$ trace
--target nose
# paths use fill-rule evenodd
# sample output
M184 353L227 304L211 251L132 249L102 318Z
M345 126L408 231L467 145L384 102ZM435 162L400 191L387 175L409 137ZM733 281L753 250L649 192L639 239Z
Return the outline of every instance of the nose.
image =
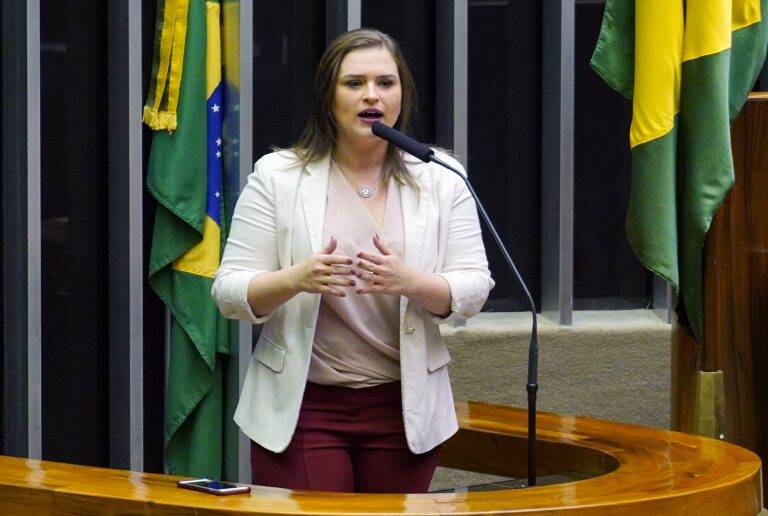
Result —
M364 93L364 97L363 100L370 103L375 103L379 98L378 93L375 82L371 82L367 83Z

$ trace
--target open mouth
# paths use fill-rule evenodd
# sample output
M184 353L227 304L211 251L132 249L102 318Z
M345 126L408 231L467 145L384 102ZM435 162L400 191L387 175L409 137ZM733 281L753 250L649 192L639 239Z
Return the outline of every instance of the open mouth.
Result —
M377 109L370 108L372 109L366 109L358 113L358 116L362 121L371 123L377 120L380 120L384 116L383 112Z

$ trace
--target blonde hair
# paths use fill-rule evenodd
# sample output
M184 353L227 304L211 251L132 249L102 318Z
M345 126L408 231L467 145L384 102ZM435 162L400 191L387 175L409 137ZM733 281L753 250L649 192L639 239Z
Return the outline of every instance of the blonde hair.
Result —
M336 84L342 60L349 52L360 49L379 48L386 48L396 63L400 80L402 94L400 115L394 127L403 132L408 132L410 119L416 108L416 98L414 80L398 45L390 36L378 30L363 28L342 34L333 40L325 50L317 66L314 81L310 112L306 125L298 141L288 149L294 153L301 165L320 159L332 151L337 139L337 128L332 112ZM406 168L400 152L394 145L388 145L383 170L384 181L393 176L399 183L418 188L417 184Z

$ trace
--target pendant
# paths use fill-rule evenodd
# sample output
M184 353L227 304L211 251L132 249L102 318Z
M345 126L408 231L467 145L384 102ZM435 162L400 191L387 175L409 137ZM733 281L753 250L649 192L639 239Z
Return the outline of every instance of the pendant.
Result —
M374 194L375 188L370 186L364 185L359 187L358 187L357 191L359 196L363 198L369 198Z

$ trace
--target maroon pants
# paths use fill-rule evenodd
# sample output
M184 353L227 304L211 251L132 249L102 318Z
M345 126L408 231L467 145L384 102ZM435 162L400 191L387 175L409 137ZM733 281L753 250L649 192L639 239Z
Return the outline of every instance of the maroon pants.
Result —
M367 388L356 389L307 383L295 433L287 449L281 453L273 453L253 442L251 448L252 483L259 485L308 490L377 493L418 493L427 491L437 463L437 448L423 454L413 454L409 449L405 437L401 404L400 381Z

